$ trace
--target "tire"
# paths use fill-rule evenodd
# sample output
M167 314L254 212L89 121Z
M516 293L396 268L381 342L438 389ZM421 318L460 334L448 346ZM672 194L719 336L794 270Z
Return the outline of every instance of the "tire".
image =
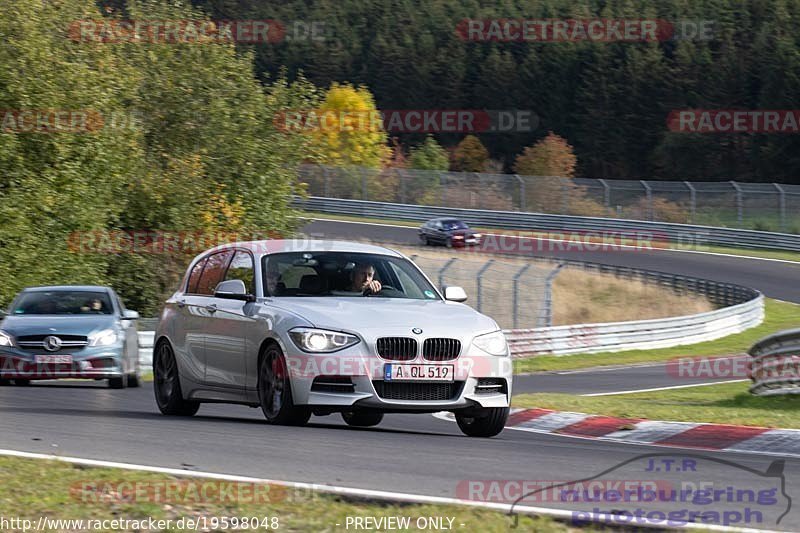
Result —
M268 423L274 425L302 426L307 423L311 415L311 409L303 406L295 406L293 401L290 378L284 357L279 347L274 343L265 348L259 367L258 391L259 401L265 417Z
M14 379L14 385L19 386L30 386L30 384L31 384L29 379Z
M200 402L185 400L182 394L177 363L172 348L168 342L162 340L154 351L155 355L153 363L154 375L154 391L157 405L162 414L173 416L192 416L199 410Z
M108 384L109 388L114 389L123 389L127 387L128 383L127 375L121 375L123 376L108 379Z
M342 418L349 426L358 427L369 427L377 425L383 420L384 414L380 412L368 412L370 411L360 412L347 411L342 413Z
M485 438L492 437L499 434L503 430L509 414L509 407L503 408L488 408L480 409L474 414L478 416L467 416L456 413L456 420L459 427L464 434L471 437L480 437Z
M141 386L141 379L140 368L137 362L136 369L133 373L128 374L127 379L127 386L131 388L137 388Z

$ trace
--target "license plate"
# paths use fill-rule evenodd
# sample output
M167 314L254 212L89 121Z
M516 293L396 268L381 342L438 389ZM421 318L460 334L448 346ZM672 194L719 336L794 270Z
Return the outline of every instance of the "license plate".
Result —
M402 364L386 364L384 368L384 381L425 381L448 382L454 382L454 365Z
M72 355L35 355L35 362L38 364L72 364Z

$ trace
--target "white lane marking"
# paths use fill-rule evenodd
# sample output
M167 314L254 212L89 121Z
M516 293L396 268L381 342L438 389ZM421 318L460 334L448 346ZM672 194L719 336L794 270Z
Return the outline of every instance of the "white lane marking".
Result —
M674 359L683 359L679 356L667 361L644 363L638 363L626 365L611 365L596 367L592 367L574 370L554 371L544 371L516 374L514 376L556 375L567 375L587 373L607 372L614 371L641 368L649 368L662 366L666 366L673 363ZM708 356L709 358L730 359L740 359L749 358L748 354L736 354L738 355L718 356ZM694 356L687 355L683 358L690 358ZM570 356L561 356L565 358Z
M695 384L680 385L634 390L630 390L613 392L593 393L579 395L585 397L595 397L617 395L621 395L641 393L667 390L691 388L730 383L749 382L749 379L737 379L739 380L734 380L710 382Z
M652 248L643 249L647 251L658 251L682 253L689 253L725 257L765 261L800 265L800 261L796 261L783 259L762 257L696 250L688 250L668 248ZM409 226L393 224L351 221L323 218L311 218L308 220L352 224L369 225L383 227L418 229L418 226ZM563 239L556 239L533 236L529 237L490 233L485 234L497 237L514 238L539 238L551 242L571 243L574 241ZM614 244L614 248L629 248L639 250L644 248L638 246L619 244Z
M72 464L165 474L174 476L224 480L233 482L273 484L287 487L336 494L370 498L407 503L455 505L474 507L507 512L515 511L520 514L545 515L564 520L573 520L575 511L562 509L477 501L415 494L296 482L280 481L262 478L198 471L191 471L171 468L53 455L11 450L0 449L0 456L7 456L31 459L55 460ZM700 524L688 524L684 526L670 526L679 529L689 528L713 531L745 531L741 529L723 526ZM663 520L636 524L645 527L663 528ZM625 516L614 515L623 521ZM761 532L765 530L751 530ZM599 523L604 521L594 520Z

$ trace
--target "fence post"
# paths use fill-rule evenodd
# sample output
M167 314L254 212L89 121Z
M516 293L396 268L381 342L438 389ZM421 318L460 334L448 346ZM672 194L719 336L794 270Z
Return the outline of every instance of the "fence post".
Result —
M559 180L561 182L562 196L562 214L566 215L569 214L569 204L567 180L562 178L554 178Z
M690 215L689 224L694 223L694 220L696 212L696 188L688 181L684 181L684 183L690 191Z
M737 221L740 228L743 223L743 205L742 190L738 183L732 180L731 179L730 183L734 188L736 192L737 217Z
M438 279L439 289L441 290L444 284L444 274L449 267L458 259L456 258L452 258L445 263L445 264L440 270L438 274Z
M482 308L482 277L485 272L494 262L494 260L488 260L486 264L481 267L477 274L476 284L477 290L477 310L480 312Z
M514 177L519 181L520 191L520 211L526 212L526 196L525 181L518 174L514 174Z
M323 196L329 198L330 198L330 185L329 172L327 167L322 167L323 176L324 182L324 189Z
M443 176L443 172L438 172L439 184L439 206L444 206L444 191Z
M518 328L518 305L519 279L532 265L530 262L521 268L513 278L513 303L512 301L513 308L512 312L513 316L513 328L516 329Z
M476 172L472 174L474 174L478 179L479 185L479 191L485 191L484 178L485 174ZM478 198L478 209L483 209L483 194L480 194Z
M653 221L654 217L652 190L648 183L643 180L639 180L641 185L643 186L646 192L647 201L648 205L648 214L647 218L649 221Z
M547 276L545 280L545 291L543 315L540 315L537 327L548 327L552 326L552 284L555 278L563 267L565 266L565 263L559 263Z
M604 190L604 202L607 212L609 212L611 207L610 208L611 191L610 187L605 179L598 179L599 183L603 186Z
M786 232L786 197L784 188L778 183L773 183L773 186L778 190L779 194L780 225L781 231Z
M367 171L366 167L361 169L362 181L362 200L366 200L368 199L367 188Z

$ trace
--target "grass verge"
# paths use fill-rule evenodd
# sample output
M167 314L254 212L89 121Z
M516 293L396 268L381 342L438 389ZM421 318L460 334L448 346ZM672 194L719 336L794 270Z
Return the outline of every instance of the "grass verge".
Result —
M800 305L765 298L765 319L762 324L738 334L711 341L689 345L661 349L598 353L594 354L579 354L564 356L541 356L515 360L514 370L516 374L546 371L569 370L611 365L632 364L665 361L678 357L744 354L757 340L780 330L800 327Z
M585 397L566 394L527 394L514 397L514 406L529 408L533 407L630 418L643 418L655 420L699 422L795 429L800 429L800 418L797 413L800 408L800 397L756 397L748 392L749 382L741 382L690 388L622 395L595 397Z
M800 253L780 250L755 249L715 246L699 244L685 245L671 243L666 245L668 249L706 252L758 258L775 259L796 262L800 262ZM386 224L417 228L423 221L416 222L405 220L396 220L338 215L322 213L307 212L303 214L308 219L317 218L367 223ZM476 227L475 229L484 233L511 232L515 235L533 236L546 236L547 232L541 232L517 230L510 228L505 229Z
M239 531L261 531L276 529L283 531L346 531L347 517L410 517L412 525L420 517L442 517L445 525L451 517L453 530L499 532L508 530L512 519L503 513L458 506L407 504L388 504L356 500L348 501L340 497L307 491L297 491L275 487L253 491L253 485L195 479L179 490L165 488L178 486L174 477L159 474L104 468L93 468L56 461L0 457L0 515L7 520L14 518L29 519L36 526L40 517L68 520L146 520L151 517L156 520L172 520L172 527L157 529L165 531L195 531L193 527L178 527L177 520L189 518L200 521L204 516L211 530L220 531L233 529L211 526L211 517L276 517L278 527L235 528ZM520 516L520 531L565 532L575 529L545 517ZM82 528L52 525L39 531L78 530ZM91 529L95 531L114 531L111 525ZM115 530L137 530L129 526ZM86 486L98 488L94 491L86 490ZM150 498L142 488L150 490ZM157 503L155 495L161 496Z

